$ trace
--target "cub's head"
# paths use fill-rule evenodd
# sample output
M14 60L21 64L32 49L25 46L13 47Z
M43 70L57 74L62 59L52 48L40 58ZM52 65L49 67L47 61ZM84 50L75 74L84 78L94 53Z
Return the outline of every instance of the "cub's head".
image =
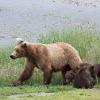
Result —
M79 66L81 66L79 72L80 73L82 74L83 72L84 77L91 77L93 80L93 84L97 83L96 82L96 79L97 75L96 77L95 66L94 65L86 63L84 63Z
M65 75L66 81L67 84L73 81L74 78L76 73L75 72L71 70L72 71L68 71Z
M81 65L80 63L80 70L81 68L80 72L83 71L91 74L91 76L94 76L95 74L95 68L94 70L95 66L94 65L86 63L82 63Z
M27 51L27 44L29 44L22 39L20 38L15 39L17 40L17 44L12 53L10 56L10 58L14 59L22 57L25 57L27 54L26 49Z
M96 78L94 70L94 66L90 64L86 63L82 63L84 64L81 64L79 70L78 70L76 75L74 79L74 85L73 83L74 87L79 88L91 88L95 85L96 81Z

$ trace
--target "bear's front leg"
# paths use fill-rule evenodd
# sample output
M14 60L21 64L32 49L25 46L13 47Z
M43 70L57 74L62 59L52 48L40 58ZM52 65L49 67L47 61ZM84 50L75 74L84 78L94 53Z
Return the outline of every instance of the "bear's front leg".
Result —
M27 63L25 66L25 69L24 70L17 81L13 83L14 86L19 85L20 85L25 81L29 79L32 75L34 68L32 64L31 63Z
M46 69L48 70L43 71L43 74L44 78L43 83L46 84L46 85L51 83L52 75L52 71L50 69Z
M61 72L62 74L62 79L63 85L69 84L68 80L66 80L65 75L67 72L71 70L71 69L69 65L67 65L63 67Z

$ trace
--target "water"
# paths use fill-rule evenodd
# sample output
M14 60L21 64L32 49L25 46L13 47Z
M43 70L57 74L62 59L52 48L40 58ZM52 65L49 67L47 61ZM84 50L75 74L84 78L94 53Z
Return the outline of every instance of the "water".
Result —
M55 28L60 30L67 27L72 26L84 25L89 23L90 24L96 24L94 25L98 28L96 29L99 30L100 24L100 0L0 0L0 47L3 46L5 46L15 42L15 38L17 37L21 37L25 38L28 37L32 37L32 39L35 43L36 42L38 35L48 31L48 29L55 29Z

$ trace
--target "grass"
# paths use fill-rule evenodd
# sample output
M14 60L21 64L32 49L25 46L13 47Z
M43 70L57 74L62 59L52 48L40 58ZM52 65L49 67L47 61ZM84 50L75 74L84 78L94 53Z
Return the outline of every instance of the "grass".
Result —
M54 99L67 100L65 99L70 100L78 100L76 99L85 100L99 100L100 98L100 89L99 91L100 87L94 87L96 88L85 90L87 89L79 89L73 88L70 84L69 86L55 85L49 85L48 87L43 85L33 85L35 86L23 85L25 86L11 87L3 87L1 88L0 86L0 100L10 100L15 99L10 97L15 97L19 99L17 100L36 100L34 99L39 100L56 100ZM43 95L45 96L42 95L36 96L41 93L53 93L53 95L47 96ZM36 95L29 95L25 96L26 92L28 94L32 93L34 94L38 94Z
M89 62L96 63L100 63L100 52L99 54L100 47L99 42L100 44L100 34L95 31L91 30L88 29L80 26L81 27L74 27L72 28L74 29L70 28L66 30L59 31L55 30L51 31L47 34L40 36L41 37L37 40L40 42L45 43L49 43L60 42L58 41L62 42L66 42L71 44L79 51L81 58L85 60L89 60ZM93 59L88 59L91 58L92 58L93 56ZM91 51L92 53L90 56Z
M19 100L35 100L33 99L42 100L55 100L56 97L56 99L67 100L76 100L80 98L80 100L99 100L100 98L99 94L100 94L100 86L99 82L93 89L87 89L89 90L83 89L76 89L71 86L73 85L63 86L62 87L61 77L60 73L54 73L53 76L53 81L51 85L47 86L43 85L42 83L43 77L41 77L43 73L40 71L36 69L35 68L35 72L31 79L25 82L23 86L14 87L12 84L19 76L23 69L24 59L11 60L9 56L11 53L14 47L15 46L7 46L9 47L1 48L0 49L0 100L9 100L13 99L8 97L11 95L13 95L27 93L38 93L43 92L50 93L54 93L54 95L52 96L29 96L25 96L17 98ZM96 31L90 30L86 28L79 27L75 27L72 29L73 28L61 31L57 31L53 30L46 34L39 37L38 42L45 43L50 43L59 42L64 42L71 43L79 52L82 59L91 63L100 63L100 52L99 54L100 48L100 36Z

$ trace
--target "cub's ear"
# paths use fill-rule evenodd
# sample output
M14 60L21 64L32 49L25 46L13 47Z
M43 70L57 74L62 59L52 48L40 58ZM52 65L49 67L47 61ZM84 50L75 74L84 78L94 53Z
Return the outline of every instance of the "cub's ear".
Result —
M88 68L84 67L82 67L79 69L79 73L80 73L86 70Z
M16 38L17 44L19 44L23 42L24 40L21 38Z
M92 66L94 65L90 66L90 72L94 71L94 66Z

